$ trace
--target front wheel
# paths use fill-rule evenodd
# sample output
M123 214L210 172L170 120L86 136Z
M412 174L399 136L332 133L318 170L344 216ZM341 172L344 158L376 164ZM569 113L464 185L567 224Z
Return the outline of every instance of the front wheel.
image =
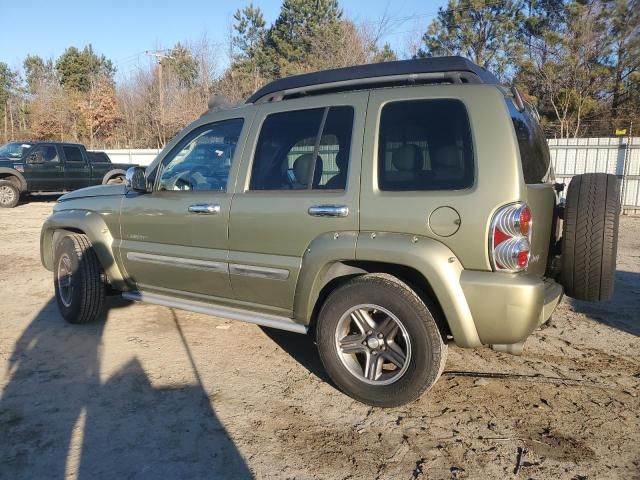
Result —
M104 302L106 291L106 285L104 273L93 248L85 235L77 234L70 234L57 243L55 255L54 282L56 300L62 315L67 322L75 324L83 324L101 318L104 310Z
M420 297L407 285L391 275L381 274L369 274L354 278L332 292L320 311L317 329L317 340L320 357L329 376L341 390L357 400L373 406L392 407L405 404L416 399L436 382L446 363L447 348L431 313Z
M7 180L0 180L0 208L11 208L15 207L18 203L20 198L20 192L17 186L13 183Z

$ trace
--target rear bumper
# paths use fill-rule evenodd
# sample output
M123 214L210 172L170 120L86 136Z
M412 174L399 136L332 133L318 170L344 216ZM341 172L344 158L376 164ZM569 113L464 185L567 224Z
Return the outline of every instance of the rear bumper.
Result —
M509 274L486 272L463 271L460 280L463 291L480 340L484 344L511 344L523 342L533 330L548 320L561 299L563 292L562 286L552 280L528 274Z

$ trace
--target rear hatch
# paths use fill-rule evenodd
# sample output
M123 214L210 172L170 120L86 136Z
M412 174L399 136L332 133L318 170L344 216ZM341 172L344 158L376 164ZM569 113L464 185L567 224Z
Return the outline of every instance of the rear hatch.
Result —
M518 142L524 180L527 186L527 203L532 213L533 224L529 265L527 271L540 276L544 275L547 268L550 246L556 239L556 208L557 196L555 190L555 180L547 142L533 110L525 104L524 109L520 112L508 96L506 100L512 120L516 136Z

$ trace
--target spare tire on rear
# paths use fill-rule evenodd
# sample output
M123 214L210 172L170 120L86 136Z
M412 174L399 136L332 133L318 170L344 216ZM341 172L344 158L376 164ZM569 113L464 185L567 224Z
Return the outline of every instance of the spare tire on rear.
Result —
M560 279L567 295L576 299L589 301L608 300L613 294L617 247L620 207L618 182L615 175L600 173L590 173L574 176L569 185L566 197L562 243L562 259Z

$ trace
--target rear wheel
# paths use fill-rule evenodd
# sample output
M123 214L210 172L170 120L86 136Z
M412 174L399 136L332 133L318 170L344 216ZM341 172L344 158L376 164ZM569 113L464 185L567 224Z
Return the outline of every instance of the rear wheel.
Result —
M574 176L568 187L564 215L564 228L562 240L562 262L560 280L568 296L581 300L593 301L610 299L613 293L616 262L620 207L617 178L613 175L601 173L590 173Z
M57 244L55 257L54 284L56 300L62 315L69 323L80 324L90 322L100 318L103 314L106 289L104 273L96 255L87 237L80 234L72 234L65 237Z
M112 185L115 184L120 184L124 183L124 177L122 176L116 176L107 180L106 184Z
M6 180L0 180L0 208L11 208L15 207L18 203L20 198L20 192L18 188L15 184L10 181Z
M369 274L355 278L333 292L326 301L319 314L317 330L317 340L320 356L328 374L339 388L353 398L369 405L387 407L398 406L413 401L434 384L444 368L447 350L433 317L426 305L411 288L393 276L382 274Z

